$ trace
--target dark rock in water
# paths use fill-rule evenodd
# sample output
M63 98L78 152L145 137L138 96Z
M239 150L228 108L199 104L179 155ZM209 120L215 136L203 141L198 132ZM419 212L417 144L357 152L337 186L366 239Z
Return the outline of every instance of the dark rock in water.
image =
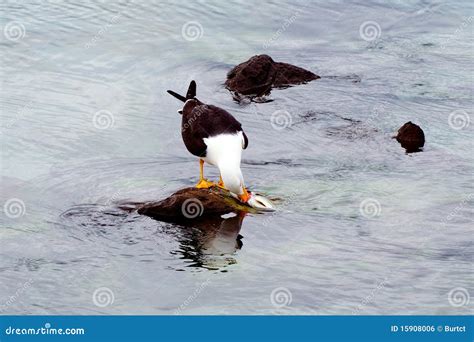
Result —
M247 61L236 66L227 75L227 79L225 84L228 89L243 95L252 95L261 96L270 92L273 81L276 76L273 67L274 62L268 55L259 55L251 58Z
M236 262L231 256L243 246L241 231L243 221L247 214L252 209L230 198L227 192L219 188L206 189L186 188L175 193L162 201L145 203L139 202L118 202L118 208L129 213L136 212L162 222L172 223L174 228L180 230L176 235L175 230L171 230L180 243L180 248L175 252L183 258L192 261L187 267L201 267L216 270Z
M238 94L242 95L258 97L268 95L272 88L279 88L308 82L320 78L319 76L309 71L302 68L285 63L275 62L269 55L257 55L252 57L247 61L235 66L228 74L225 84L228 89Z
M414 124L411 121L404 124L398 131L397 137L395 136L396 140L400 143L403 148L405 148L407 153L420 152L422 147L424 146L425 140L424 133L422 129L418 125Z
M315 74L310 71L304 69L287 63L278 62L274 64L274 68L276 72L276 76L273 82L273 87L290 87L288 86L304 83L320 78L321 77Z
M151 217L157 220L168 222L186 222L204 220L210 217L214 217L233 212L235 213L256 212L256 210L232 197L229 192L218 187L214 187L207 189L200 189L193 187L179 190L167 198L158 202L153 202L140 205L136 208L138 213L144 215Z

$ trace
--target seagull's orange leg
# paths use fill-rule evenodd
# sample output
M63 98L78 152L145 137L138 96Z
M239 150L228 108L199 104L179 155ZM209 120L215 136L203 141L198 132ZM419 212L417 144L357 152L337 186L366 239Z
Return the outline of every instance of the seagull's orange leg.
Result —
M218 184L216 185L219 187L226 190L228 189L226 188L224 183L222 179L222 176L220 175Z
M196 184L196 188L209 188L216 185L214 184L216 183L211 182L204 178L203 168L204 166L204 160L200 159L200 179L197 185Z

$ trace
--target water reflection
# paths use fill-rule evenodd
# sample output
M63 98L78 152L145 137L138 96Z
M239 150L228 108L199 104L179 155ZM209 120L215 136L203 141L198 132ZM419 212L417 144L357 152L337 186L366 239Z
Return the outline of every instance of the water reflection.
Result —
M217 269L237 262L234 256L237 251L241 249L243 245L242 240L243 236L240 233L242 223L246 213L239 212L220 216L215 215L197 220L190 221L186 224L181 223L180 249L173 253L181 254L182 258L190 261L189 267L202 267L210 269Z
M140 203L123 203L115 207L97 205L91 204L74 206L61 215L62 225L71 231L75 238L83 241L101 237L109 240L114 240L124 245L147 244L151 245L141 247L156 250L162 250L158 245L167 240L173 240L179 243L170 253L185 261L177 266L168 266L173 269L182 271L194 267L211 269L215 270L236 263L235 253L243 247L241 231L242 223L246 213L242 212L233 212L223 215L208 215L189 220L158 219L151 217L154 221L146 220L146 216L138 215L135 209L143 204Z

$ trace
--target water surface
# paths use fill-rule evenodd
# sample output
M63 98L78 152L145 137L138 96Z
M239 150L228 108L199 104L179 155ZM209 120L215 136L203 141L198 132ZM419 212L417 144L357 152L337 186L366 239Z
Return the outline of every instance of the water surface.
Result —
M472 219L473 125L464 119L472 117L473 94L472 3L465 1L442 3L419 1L386 3L373 1L335 3L264 1L98 2L44 1L0 4L2 29L13 21L21 24L18 36L1 36L1 203L6 209L0 219L0 311L11 314L383 314L464 314L472 312L472 303L453 307L448 293L457 287L474 294L472 266ZM199 162L186 151L180 137L179 103L165 92L169 88L183 93L191 79L198 81L198 98L229 110L241 121L251 143L243 156L242 169L249 188L280 200L277 213L233 218L198 227L185 227L157 221L118 209L116 202L157 200L197 182ZM272 92L269 103L236 103L223 86L226 73L235 65L260 52L310 70L324 77L309 84ZM407 155L391 137L403 123L412 120L424 129L427 141L424 152ZM360 32L361 24L372 21L381 27L376 40ZM19 213L6 210L18 198ZM217 171L207 166L206 175L216 179ZM459 122L448 119L453 111L462 116ZM182 31L191 21L197 31ZM105 302L96 301L105 287Z

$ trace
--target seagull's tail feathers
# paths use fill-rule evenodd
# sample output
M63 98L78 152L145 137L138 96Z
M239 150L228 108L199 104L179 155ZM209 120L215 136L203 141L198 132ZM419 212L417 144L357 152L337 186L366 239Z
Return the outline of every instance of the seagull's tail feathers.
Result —
M190 84L187 91L186 97L179 94L171 90L167 90L168 93L173 96L179 100L183 102L185 102L190 99L193 99L196 95L196 90L197 86L195 81L193 79L190 83Z

